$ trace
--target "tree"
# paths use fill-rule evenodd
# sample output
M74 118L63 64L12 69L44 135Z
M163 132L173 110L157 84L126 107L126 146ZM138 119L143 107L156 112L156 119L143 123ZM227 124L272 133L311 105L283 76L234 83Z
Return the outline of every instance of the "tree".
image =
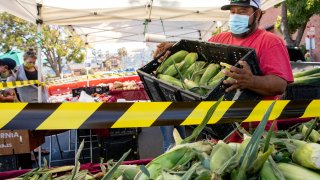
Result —
M48 60L48 67L52 68L58 78L63 69L62 62L64 57L67 63L73 61L77 63L82 63L85 58L85 42L81 38L71 31L63 27L55 26L48 26L44 25L43 28L43 35L41 39L42 43L41 45L43 53L45 54Z
M110 52L111 51L107 50L105 52L105 61L107 61L110 57Z
M120 59L121 63L122 66L122 61L123 57L127 56L127 51L125 47L121 47L123 48L119 48L118 51L118 55Z
M16 49L25 50L29 47L35 47L36 45L34 37L35 35L36 30L36 26L21 19L15 16L13 16L7 13L0 13L0 52L6 52L12 49Z
M48 63L44 64L52 69L59 78L61 71L62 73L63 65L62 60L64 59L68 62L73 61L79 63L84 61L85 55L85 42L77 35L72 31L65 27L43 25L40 43L41 45L42 53L46 56ZM5 52L12 49L16 49L25 50L31 47L36 47L36 25L25 21L17 17L11 15L7 13L1 13L0 16L1 19L0 24L0 51Z
M312 16L316 14L320 14L320 1L318 0L287 0L281 3L281 17L279 17L277 22L276 24L276 28L281 30L282 33L287 44L287 45L292 46L299 46L301 41L308 22ZM297 33L295 37L295 39L293 39L293 34L294 34Z
M118 55L120 58L121 59L123 57L127 56L127 51L125 47L121 47L123 48L119 48L118 51Z

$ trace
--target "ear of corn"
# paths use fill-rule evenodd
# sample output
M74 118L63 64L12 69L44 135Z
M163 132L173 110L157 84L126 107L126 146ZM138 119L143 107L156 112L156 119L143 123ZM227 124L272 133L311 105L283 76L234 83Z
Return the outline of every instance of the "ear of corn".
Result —
M167 152L174 151L176 149L181 148L187 146L189 148L193 149L194 151L202 153L203 152L209 154L211 152L212 148L212 143L211 143L207 141L198 141L191 143L185 143L186 139L182 139L184 140L181 143L181 144L175 146L168 150Z
M190 53L185 57L183 62L184 62L179 68L180 72L184 73L191 65L195 63L195 62L198 58L198 54L193 52L191 53Z
M273 152L273 148L271 145L265 153L259 152L258 156L254 161L254 162L250 168L248 169L248 173L250 174L254 174L260 171L260 170L268 159L268 158L271 154Z
M188 78L186 79L191 79L191 77L193 73L195 70L196 63L195 63L190 66L189 67L187 70L182 73L183 77Z
M122 176L122 178L127 179L134 179L134 178L139 171L140 170L139 166L135 165L119 165L119 166L116 170L112 177L112 178L116 179Z
M171 76L162 74L160 74L159 73L158 78L170 84L177 86L181 88L183 88L183 86L180 80L177 79Z
M169 173L170 172L163 171L162 172L156 179L157 180L179 180L182 178L178 175Z
M311 84L318 83L320 82L320 78L319 76L313 77L315 76L309 77L311 76L306 76L304 77L294 78L294 83L292 84Z
M219 72L219 65L215 64L209 64L204 73L199 82L199 85L207 85L208 81Z
M179 51L172 55L167 59L163 62L162 63L159 67L156 72L157 74L161 73L168 67L174 63L178 63L182 61L188 53L187 51L182 50L180 51Z
M222 62L220 62L220 64L221 66L227 68L225 69L230 70L231 66L230 64Z
M147 168L150 174L150 178L152 179L156 179L161 173L163 169L170 169L177 165L177 164L182 157L188 152L190 152L190 148L186 146L182 146L179 148L177 148L171 151L168 151L154 159L147 165ZM136 176L135 179L140 180L145 180L149 179L147 176L140 171Z
M198 84L191 80L186 79L185 78L184 83L186 86L186 88L193 92L194 92L200 95L205 95L205 93L204 89L201 88Z
M215 172L221 168L225 162L231 158L234 154L234 152L231 147L226 144L222 141L219 141L212 149L210 163L210 168L211 172Z
M192 78L192 81L198 85L200 81L202 75L200 74L194 74Z
M320 139L320 133L315 130L316 126L317 128L317 123L319 122L320 118L318 117L319 118L315 118L315 119L301 125L300 124L301 131L304 136L304 139L303 140L305 141L309 139L310 140L313 142L318 142Z
M261 180L279 180L275 175L272 168L270 163L267 161L266 161L263 166L259 174L260 174L260 176Z
M194 174L196 170L200 165L201 163L199 162L194 163L191 167L192 168L188 168L190 169L181 177L181 180L186 180L193 179L191 178L193 174Z
M238 152L241 144L239 143L230 142L229 144L228 142L228 146L232 147L231 148L234 152Z
M205 152L200 152L202 153L197 153L197 156L199 160L200 160L203 167L207 169L210 169L210 159L209 155Z
M302 145L297 147L297 148L292 155L292 157L293 161L305 167L317 170L320 170L320 144L314 143L307 143Z
M320 175L312 171L307 169L300 166L295 165L286 163L277 163L278 167L283 174L286 179L287 180L302 180L306 179L311 180L318 180L320 179Z
M51 169L46 172L51 173L53 174L61 172L70 171L75 167L73 166L61 166L63 167L59 167Z
M170 65L167 69L164 70L163 75L168 75L173 77L173 76L177 75L178 72L176 68L177 67L178 68L179 68L184 64L186 63L184 61L182 62ZM176 67L175 66L176 64Z
M307 76L314 74L320 73L320 68L316 68L306 71L295 73L293 73L294 78L297 78Z
M196 173L199 175L194 179L197 180L211 180L212 178L211 173L208 169L204 168L201 166L196 170Z
M184 166L192 160L196 156L196 152L192 151L191 147L184 155L176 164L172 169L175 169L173 170L177 169L177 170Z

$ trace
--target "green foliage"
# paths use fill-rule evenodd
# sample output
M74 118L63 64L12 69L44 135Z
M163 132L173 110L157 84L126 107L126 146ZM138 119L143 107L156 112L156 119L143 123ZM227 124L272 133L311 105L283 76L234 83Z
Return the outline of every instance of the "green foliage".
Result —
M15 47L22 50L26 50L29 47L34 47L36 46L35 42L34 37L36 30L36 26L17 17L11 15L7 13L0 13L0 52L6 52L12 49Z
M85 58L85 42L77 35L72 31L64 27L43 25L40 43L41 43L42 53L47 57L42 57L47 59L48 63L44 65L52 68L56 75L56 76L60 76L63 67L62 64L62 59L65 58L67 62L73 61L77 63L83 62ZM25 50L31 47L37 47L36 42L36 25L25 21L17 17L11 15L7 13L0 13L0 52L5 52L12 49L16 49Z
M277 21L275 25L275 28L280 30L284 35L286 37L291 37L289 38L285 38L288 44L290 44L290 39L296 46L300 43L304 28L307 24L312 16L318 14L320 14L320 1L318 0L287 0L281 5L285 4L287 9L286 17L288 21L288 25L286 28L288 33L287 35L285 30L283 33L280 25L282 19L286 19L283 17L278 17ZM292 36L298 29L303 28L303 30L298 31L298 33L297 37L301 37L294 40L296 41L292 40Z
M127 56L127 51L125 47L120 48L118 50L118 54L121 60L121 58Z
M318 0L298 0L300 1L294 0L286 0L286 1L288 12L289 29L290 33L294 33L298 28L302 26L309 21L310 17L311 17L315 14L319 14L320 12L320 1Z

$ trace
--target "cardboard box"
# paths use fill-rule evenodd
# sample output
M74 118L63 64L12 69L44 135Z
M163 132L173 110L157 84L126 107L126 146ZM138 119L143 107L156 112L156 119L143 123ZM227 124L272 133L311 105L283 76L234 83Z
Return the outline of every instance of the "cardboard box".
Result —
M29 153L34 149L39 146L41 140L31 131L25 130L0 130L0 155L5 155L20 154Z

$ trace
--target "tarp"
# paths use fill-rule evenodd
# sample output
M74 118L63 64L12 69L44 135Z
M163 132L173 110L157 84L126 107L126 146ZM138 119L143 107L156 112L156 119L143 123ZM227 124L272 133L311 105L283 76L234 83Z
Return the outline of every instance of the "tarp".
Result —
M10 58L14 60L15 61L17 65L19 65L23 64L23 52L18 51L14 50L12 50L2 55L0 55L0 59L6 58Z
M175 40L183 38L188 39L207 39L217 26L226 22L229 16L229 12L220 10L221 6L229 3L229 0L128 0L34 0L2 0L0 6L0 10L8 12L21 18L29 21L35 23L37 18L38 9L36 4L41 4L42 20L44 24L63 25L68 25L81 35L86 38L89 43L112 42L144 41L144 32L159 34L165 34L169 40ZM284 0L262 0L262 9L265 10ZM146 19L150 20L146 26Z

